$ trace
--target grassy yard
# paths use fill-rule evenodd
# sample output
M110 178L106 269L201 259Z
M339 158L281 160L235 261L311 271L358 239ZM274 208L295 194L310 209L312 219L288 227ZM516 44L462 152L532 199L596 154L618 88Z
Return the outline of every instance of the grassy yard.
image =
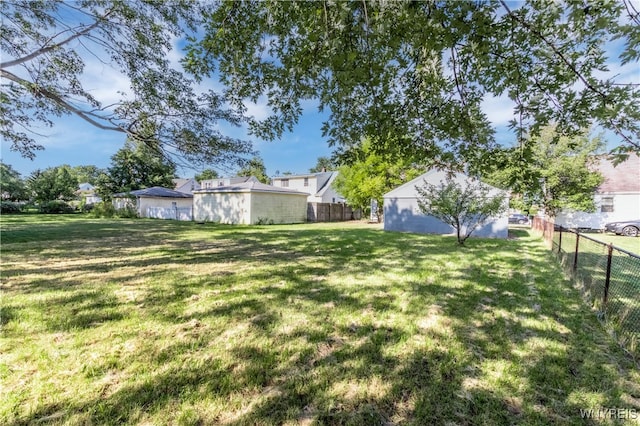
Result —
M91 220L68 216L1 216L2 258L0 373L0 425L33 424L342 424L491 425L514 424L614 424L606 415L585 422L579 410L621 408L628 414L640 413L640 371L601 328L541 241L518 229L518 238L505 241L473 239L460 249L454 238L381 232L377 227L358 223L244 227L148 220Z
M640 255L640 237L631 237L621 236L610 233L596 233L592 234L591 233L587 234L584 234L592 238L607 244L612 244L617 247L635 254Z

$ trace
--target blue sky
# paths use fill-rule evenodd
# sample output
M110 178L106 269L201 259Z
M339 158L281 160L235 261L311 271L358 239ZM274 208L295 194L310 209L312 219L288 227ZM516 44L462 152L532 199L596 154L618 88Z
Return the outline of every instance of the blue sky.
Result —
M111 156L124 145L125 136L117 132L101 130L75 116L70 115L54 119L54 127L34 129L40 135L35 140L46 148L37 152L34 161L21 157L18 153L10 151L8 142L1 141L2 162L10 165L25 177L35 170L66 164L73 166L84 165L93 165L103 168L109 167ZM249 136L245 128L235 128L221 123L220 129L229 136L251 140L265 163L268 174L272 176L278 172L307 173L319 156L331 156L332 150L322 136L321 127L329 114L318 112L316 103L309 101L304 104L304 112L293 131L284 134L280 140L265 141ZM128 92L128 82L126 78L91 55L84 55L87 61L82 81L96 98L108 105L118 99L117 91ZM508 146L514 143L514 136L506 127L513 114L513 104L506 98L487 98L483 108L496 129L496 138L499 143ZM616 64L610 64L610 74L619 76L615 79L620 82L640 84L640 69L636 63L621 67ZM248 113L258 118L265 118L269 112L265 102L247 105ZM169 52L169 59L177 66L180 58L180 40L175 40L175 50ZM621 143L613 133L605 133L609 149ZM181 177L192 177L198 170L182 168L178 172ZM206 88L221 89L216 81L208 81L203 84ZM619 51L620 46L611 46L611 52ZM219 171L228 175L228 167L224 167Z

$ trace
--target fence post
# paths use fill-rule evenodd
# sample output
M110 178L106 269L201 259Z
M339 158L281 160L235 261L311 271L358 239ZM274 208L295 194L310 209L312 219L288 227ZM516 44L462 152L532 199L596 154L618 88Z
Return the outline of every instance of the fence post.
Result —
M559 228L559 232L558 253L561 253L562 241L562 232L563 228L561 225Z
M577 268L578 259L579 245L579 241L580 235L577 231L576 233L576 241L574 257L573 268L574 273L576 272Z
M607 266L605 284L603 298L603 307L607 305L610 284L611 266L612 260L613 246L611 242L608 246L608 251Z

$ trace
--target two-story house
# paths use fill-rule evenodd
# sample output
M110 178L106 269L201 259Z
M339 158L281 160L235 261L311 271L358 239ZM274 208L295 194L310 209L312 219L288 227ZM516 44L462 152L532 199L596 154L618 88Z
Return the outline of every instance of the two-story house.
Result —
M220 178L204 180L200 182L200 189L211 189L219 187L224 187L243 183L250 182L259 182L257 178L253 176L247 177L239 177L235 176L237 177Z
M338 174L337 170L325 172L313 173L298 175L291 175L277 176L272 178L272 186L291 189L309 194L307 201L314 203L344 203L345 199L331 186Z
M562 210L555 218L555 224L570 228L603 229L606 223L610 222L636 220L640 218L640 156L632 153L626 161L615 166L606 156L600 158L597 164L597 170L604 176L604 181L596 191L594 195L594 199L596 206L596 211L591 213L571 210Z

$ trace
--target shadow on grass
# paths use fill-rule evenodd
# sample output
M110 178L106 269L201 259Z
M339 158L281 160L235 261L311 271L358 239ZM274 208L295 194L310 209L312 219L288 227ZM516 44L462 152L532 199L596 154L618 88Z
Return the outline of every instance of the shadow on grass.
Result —
M640 388L627 389L623 384L634 367L599 328L596 320L578 299L545 249L519 229L517 241L471 240L461 249L452 238L386 233L370 229L247 228L203 227L197 238L180 236L193 228L144 232L134 224L125 248L155 247L152 258L118 258L105 272L126 267L119 281L150 281L154 289L127 303L117 299L111 289L93 289L96 283L77 278L94 270L94 265L56 265L55 273L74 272L59 285L44 280L9 287L8 295L27 297L54 289L58 292L47 300L48 331L67 331L120 323L133 314L132 305L141 305L145 320L166 324L167 333L145 338L135 352L87 362L88 376L96 379L115 371L132 378L104 391L38 405L34 410L6 420L7 424L30 424L43 419L100 424L140 423L154 417L168 423L249 425L286 423L349 424L584 424L578 413L596 398L601 407L635 408L629 401L640 397ZM223 272L189 275L199 265L224 265ZM74 246L99 247L100 233L92 240L74 241ZM9 281L29 268L17 265L5 272ZM20 308L16 302L6 322L18 321ZM108 256L108 248L99 248L94 254Z

